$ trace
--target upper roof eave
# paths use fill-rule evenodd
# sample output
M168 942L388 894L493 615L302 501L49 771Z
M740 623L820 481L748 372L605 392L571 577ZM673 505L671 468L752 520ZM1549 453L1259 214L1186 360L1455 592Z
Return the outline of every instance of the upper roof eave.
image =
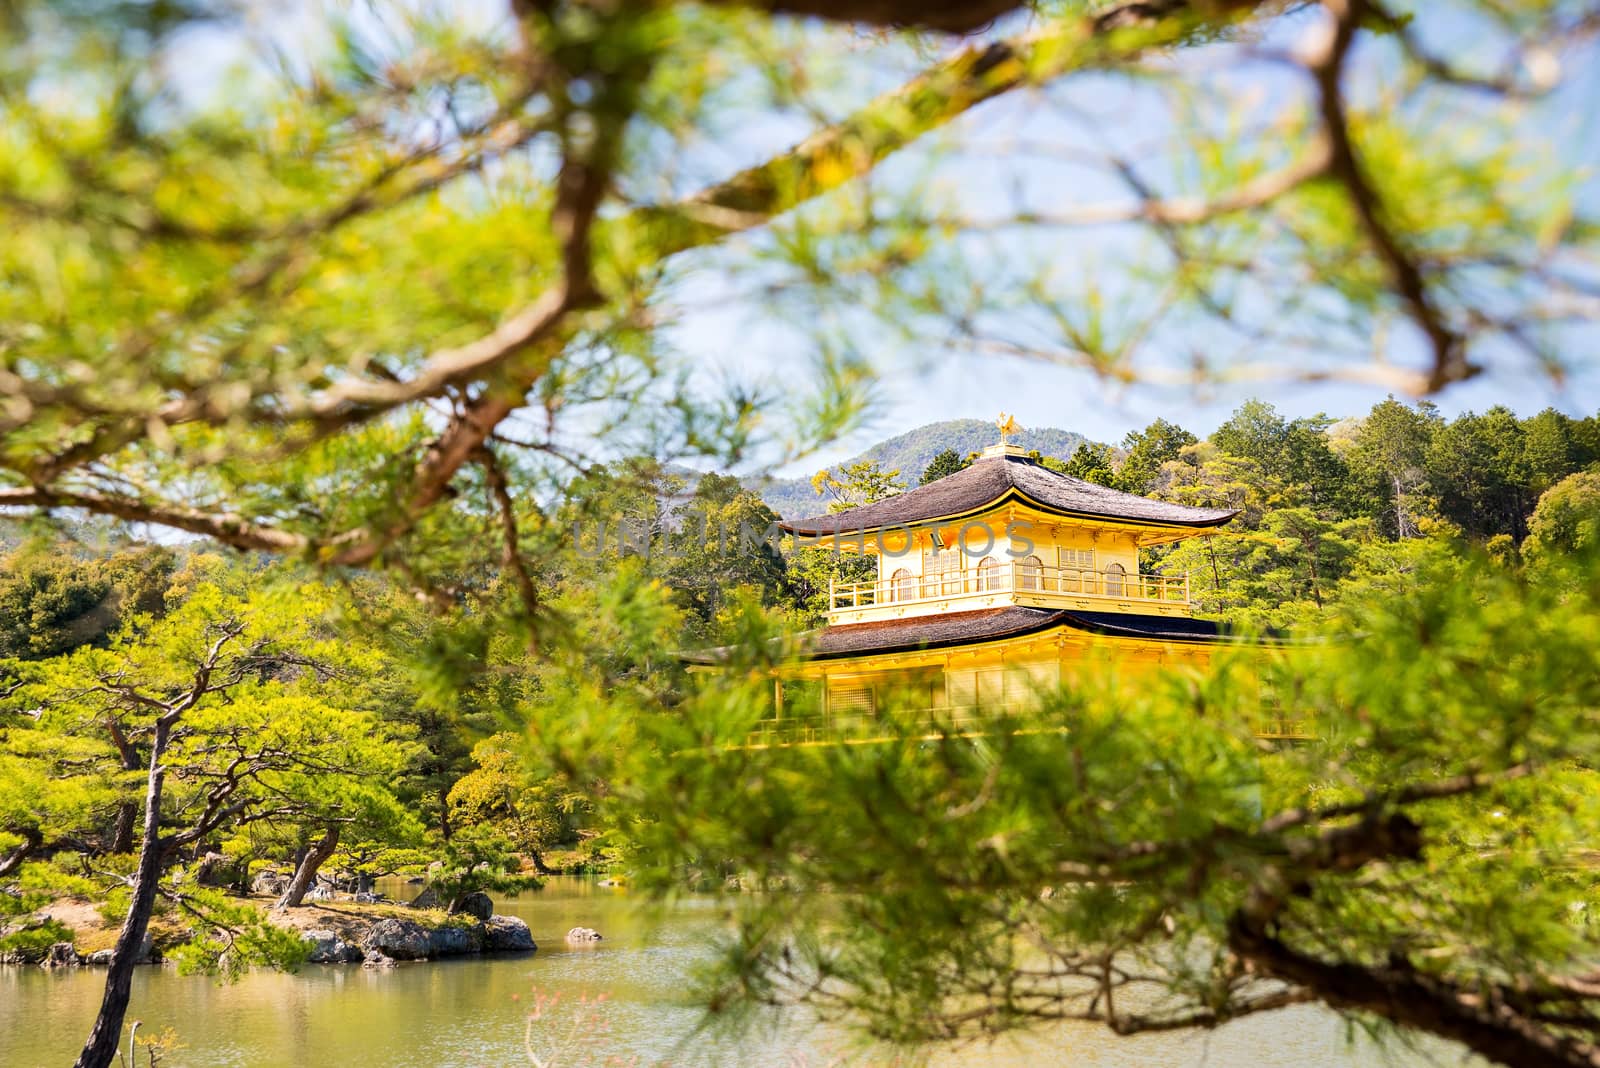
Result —
M782 530L801 536L832 536L967 519L1014 501L1063 518L1095 519L1136 526L1176 529L1200 529L1222 525L1239 514L1237 510L1204 509L1150 499L1101 486L1055 472L1023 458L1005 457L978 461L963 471L888 499L837 513L779 523Z

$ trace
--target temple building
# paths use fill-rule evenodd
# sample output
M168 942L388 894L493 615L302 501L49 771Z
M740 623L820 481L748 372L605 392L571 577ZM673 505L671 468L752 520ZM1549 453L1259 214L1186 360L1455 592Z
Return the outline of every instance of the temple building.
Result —
M869 720L884 701L912 702L956 723L1025 702L1043 687L1059 686L1083 670L1139 671L1174 664L1204 665L1219 646L1241 641L1213 621L1195 618L1186 574L1145 574L1139 551L1214 532L1237 513L1147 499L1057 473L1006 441L1016 423L1002 415L1000 443L984 450L970 467L882 502L782 524L785 531L815 545L873 557L876 572L870 580L831 586L826 626L806 636L799 656L775 683L773 729L787 739ZM1298 736L1299 725L1267 720L1257 729L1269 736Z

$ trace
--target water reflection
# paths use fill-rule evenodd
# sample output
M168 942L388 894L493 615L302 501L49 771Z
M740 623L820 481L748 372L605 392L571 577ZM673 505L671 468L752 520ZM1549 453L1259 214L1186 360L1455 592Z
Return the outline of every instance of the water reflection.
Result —
M307 1068L384 1063L453 1068L526 1064L523 1032L537 992L562 999L535 1030L536 1049L548 1050L557 1032L571 1032L578 999L605 994L600 1010L586 1013L584 1054L561 1065L620 1063L804 1068L832 1063L841 1050L825 1036L794 1032L764 1036L738 1046L694 1031L699 1014L682 1002L685 978L727 916L708 901L687 901L660 918L645 914L620 890L598 886L593 880L557 879L539 893L500 903L498 910L526 919L540 948L534 956L474 958L409 965L377 971L346 965L308 966L295 976L258 971L229 986L203 977L178 977L171 968L139 969L130 1018L142 1019L145 1033L173 1029L182 1047L163 1062L173 1068ZM1399 1065L1460 1064L1459 1053L1390 1055L1364 1043L1349 1044L1343 1023L1327 1012L1303 1007L1229 1025L1210 1035L1155 1035L1121 1040L1096 1027L1063 1027L1023 1040L947 1052L932 1063L997 1068L1050 1065L1102 1068L1203 1065L1218 1068L1341 1068L1387 1062ZM0 1064L9 1068L70 1065L98 1006L104 971L91 969L50 972L35 967L0 967ZM606 938L594 946L568 947L561 936L579 925L597 928ZM406 887L385 887L399 897Z

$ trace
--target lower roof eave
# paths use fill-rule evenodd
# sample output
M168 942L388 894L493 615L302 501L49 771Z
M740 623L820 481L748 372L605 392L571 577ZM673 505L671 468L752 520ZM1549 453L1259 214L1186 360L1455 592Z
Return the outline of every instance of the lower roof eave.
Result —
M815 631L796 658L804 663L977 647L1058 630L1066 630L1157 644L1180 644L1214 646L1258 646L1273 647L1292 644L1292 640L1277 632L1261 635L1232 633L1213 621L1176 619L1168 617L1023 608L1019 607L922 619L894 621L898 626L879 624L852 624ZM915 633L934 621L1012 612L1032 612L1037 618L996 619L991 627L978 620L965 632L918 637ZM856 628L878 628L882 641L862 633L863 641L855 642ZM895 634L903 626L902 637Z
M1215 621L1168 617L1013 606L933 616L825 627L800 636L795 662L816 662L977 647L1062 630L1157 644L1278 647L1301 643L1279 632L1244 634L1230 631ZM731 649L725 647L680 652L679 660L690 665L713 665L729 661Z

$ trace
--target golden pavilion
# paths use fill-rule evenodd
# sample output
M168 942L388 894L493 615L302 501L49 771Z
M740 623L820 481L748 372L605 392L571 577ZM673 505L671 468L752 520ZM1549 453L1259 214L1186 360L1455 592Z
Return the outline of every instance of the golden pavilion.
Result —
M867 581L834 584L829 591L826 625L806 636L799 656L775 682L772 726L788 738L870 720L881 704L908 700L955 723L1023 703L1043 687L1058 687L1080 669L1136 671L1181 664L1204 666L1218 646L1241 641L1216 622L1195 618L1186 574L1143 574L1139 550L1213 533L1238 513L1152 500L1067 476L1040 464L1006 438L1018 430L1014 420L1001 416L1001 439L961 471L883 501L781 524L783 530L812 545L872 556L876 573ZM1261 734L1298 737L1298 725L1263 723Z

